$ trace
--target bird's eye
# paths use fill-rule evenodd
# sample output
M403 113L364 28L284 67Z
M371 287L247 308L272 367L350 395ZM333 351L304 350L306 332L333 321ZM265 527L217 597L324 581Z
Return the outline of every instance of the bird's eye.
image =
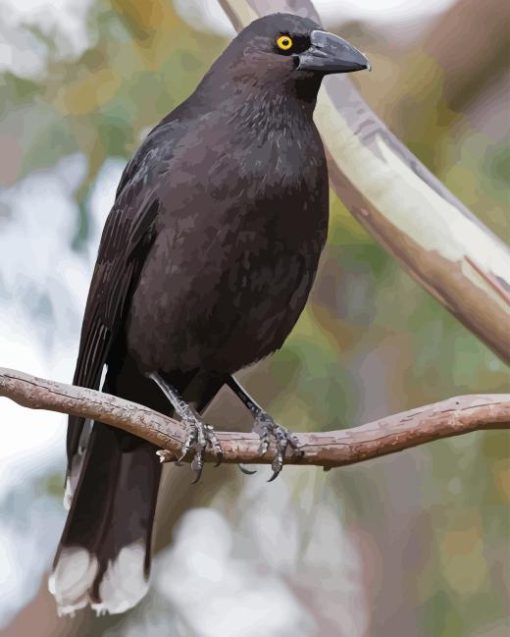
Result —
M276 43L277 46L280 50L285 51L289 51L293 46L293 40L290 36L286 35L281 35L281 36L277 38Z

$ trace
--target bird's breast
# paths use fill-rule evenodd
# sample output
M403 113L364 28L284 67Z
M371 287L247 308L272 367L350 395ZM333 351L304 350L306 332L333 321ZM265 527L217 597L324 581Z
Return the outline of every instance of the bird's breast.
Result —
M158 365L164 369L174 364L184 369L199 365L233 371L268 354L281 345L299 316L308 297L327 232L328 202L327 172L322 147L296 140L292 135L273 134L243 149L236 140L224 153L205 151L189 172L173 173L173 178L189 185L185 198L175 200L169 194L160 221L158 235L145 264L132 303L129 338L132 350L144 351L147 367Z

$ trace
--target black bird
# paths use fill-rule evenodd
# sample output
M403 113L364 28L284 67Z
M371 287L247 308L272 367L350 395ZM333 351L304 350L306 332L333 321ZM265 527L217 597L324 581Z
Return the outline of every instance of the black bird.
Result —
M345 40L324 31L313 21L288 14L275 14L256 20L237 36L210 69L193 94L152 130L124 171L102 237L86 305L74 381L75 385L98 389L105 366L107 370L102 390L170 415L175 414L188 426L189 437L183 453L195 449L194 469L200 473L205 445L210 444L222 455L212 430L199 416L222 386L227 383L251 411L265 452L272 437L278 450L273 466L275 476L280 471L286 446L294 443L292 437L252 400L231 375L281 347L302 311L312 285L328 228L328 176L323 146L312 117L323 75L370 68L365 57ZM119 430L70 416L67 439L68 464L65 499L70 509L49 582L61 614L70 613L89 604L98 612L120 613L136 604L147 591L151 554L151 535L161 467L153 445Z

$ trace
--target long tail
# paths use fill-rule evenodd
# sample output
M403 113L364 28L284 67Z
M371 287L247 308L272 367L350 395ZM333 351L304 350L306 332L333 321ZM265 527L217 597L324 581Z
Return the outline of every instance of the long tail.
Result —
M54 562L48 588L56 598L59 614L69 614L90 604L98 613L121 613L135 605L147 593L151 556L151 537L161 470L155 447L149 443L120 430L95 422L84 454L70 472L80 474L74 485L74 493L66 492L66 499L70 504L70 509ZM117 385L112 392L152 406L160 411L168 411L168 406L156 387L147 387L145 379L131 376L122 388Z
M60 614L68 614L89 604L99 613L120 613L135 605L147 592L150 567L152 529L161 470L154 446L130 435L110 428L100 423L95 423L88 446L82 472L58 549L49 583L50 590L55 596Z

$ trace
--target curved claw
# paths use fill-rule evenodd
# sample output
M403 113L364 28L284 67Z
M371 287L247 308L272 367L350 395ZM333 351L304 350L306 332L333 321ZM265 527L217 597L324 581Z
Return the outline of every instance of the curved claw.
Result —
M192 480L191 485L193 485L197 484L200 480L202 473L202 469L201 469L195 472L195 478Z
M203 466L203 459L205 450L205 446L198 448L191 464L191 470L195 473L195 477L191 484L196 484L200 479L202 474Z
M246 475L253 475L257 473L257 470L250 470L246 468L241 464L239 464L238 467L241 472Z
M284 438L283 445L281 439L277 441L277 453L271 465L273 472L272 476L268 480L268 482L272 482L278 477L282 470L285 453L289 443L287 438Z
M279 470L278 472L274 472L272 476L267 480L267 483L269 483L273 481L279 476L280 472Z
M268 479L268 483L274 481L280 474L283 467L283 453L279 449L271 465L271 468L273 472L272 476Z
M216 454L217 461L216 462L214 465L214 469L215 468L219 467L222 464L224 456L222 451L217 451Z

